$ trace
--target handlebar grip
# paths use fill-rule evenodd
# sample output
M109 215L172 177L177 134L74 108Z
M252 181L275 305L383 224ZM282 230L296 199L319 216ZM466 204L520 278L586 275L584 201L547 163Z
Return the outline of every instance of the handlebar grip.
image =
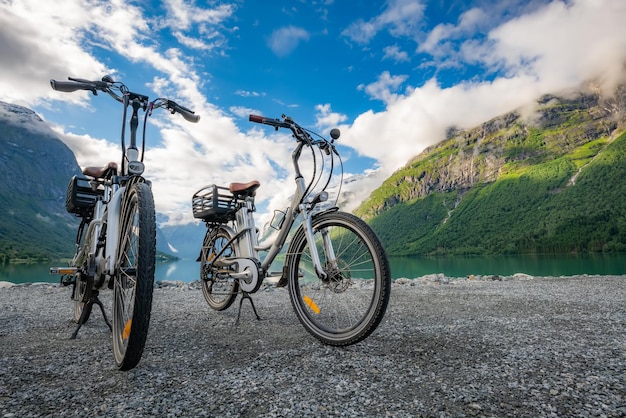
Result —
M185 110L180 111L179 112L183 117L183 118L189 122L196 123L200 120L200 115L196 115L192 112L189 112Z
M185 120L192 123L196 123L200 120L200 116L195 114L194 112L187 108L182 106L171 100L168 100L168 107L177 112L181 114Z
M79 90L93 90L93 86L88 84L79 82L71 81L58 81L51 79L50 82L52 88L57 91L66 92L73 92Z
M259 123L265 123L265 120L266 118L262 116L250 114L249 117L249 121Z
M278 119L269 118L262 116L249 114L249 121L257 123L265 124L276 127L276 129L281 128L291 128L291 125L289 123L282 121Z

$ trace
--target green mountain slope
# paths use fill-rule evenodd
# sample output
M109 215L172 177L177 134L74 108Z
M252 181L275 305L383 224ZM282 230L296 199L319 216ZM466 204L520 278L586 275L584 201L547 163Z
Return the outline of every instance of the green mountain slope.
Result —
M75 250L74 245L79 219L65 211L65 204L67 185L72 176L81 172L73 153L56 135L47 124L38 117L32 110L11 104L0 102L0 214L0 264L13 259L29 259L34 260L64 258L71 258ZM173 259L167 240L159 230L157 248L160 259Z
M80 172L75 158L72 152L34 112L25 108L0 102L0 214L0 263L15 258L43 259L69 255L73 253L76 225L78 220L65 212L65 195L68 182L71 176Z
M626 137L624 133L626 101L626 89L621 87L609 98L590 91L562 97L544 96L532 116L522 116L521 112L513 112L490 121L476 128L462 132L425 151L385 181L356 212L370 223L382 239L391 255L561 253L608 251L626 251Z

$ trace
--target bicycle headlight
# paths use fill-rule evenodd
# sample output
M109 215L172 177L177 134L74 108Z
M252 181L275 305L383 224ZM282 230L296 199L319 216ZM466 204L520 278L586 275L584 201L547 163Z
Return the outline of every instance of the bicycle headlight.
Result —
M328 194L326 191L322 191L320 192L314 196L310 203L312 204L310 205L315 205L321 202L324 202L328 200Z
M144 168L145 168L143 163L138 161L130 161L128 165L128 170L129 174L134 175L140 175L144 172Z

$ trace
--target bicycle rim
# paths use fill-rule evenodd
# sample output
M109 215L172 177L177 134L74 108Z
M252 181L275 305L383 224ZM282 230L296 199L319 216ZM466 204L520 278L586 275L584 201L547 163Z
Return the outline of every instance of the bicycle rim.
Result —
M238 290L238 283L229 276L229 270L225 268L218 270L217 268L211 267L209 263L214 260L215 256L221 252L221 257L237 257L235 246L230 246L222 252L222 250L227 244L231 237L229 233L225 230L220 228L207 230L203 245L201 252L201 264L200 271L203 294L209 306L214 310L221 311L230 307L236 298Z
M315 271L309 246L302 227L293 239L287 262L289 270L289 290L291 302L300 321L311 334L326 344L341 346L353 344L363 340L373 332L383 318L390 297L391 277L388 261L381 243L369 226L355 216L340 211L319 216L313 222L314 240L326 278L320 279ZM328 250L325 243L332 242L332 252Z
M73 289L73 318L74 322L79 323L87 302L91 296L93 283L93 279L88 278L84 280L81 279L80 275L76 275L74 279L75 281ZM83 317L84 323L88 320L91 313L91 305L87 308L88 310Z
M113 348L116 364L120 370L128 370L134 368L140 360L144 350L149 325L153 293L156 233L154 206L151 190L145 183L138 183L128 187L122 206L120 222L120 237L118 249L118 264L114 280L113 319Z

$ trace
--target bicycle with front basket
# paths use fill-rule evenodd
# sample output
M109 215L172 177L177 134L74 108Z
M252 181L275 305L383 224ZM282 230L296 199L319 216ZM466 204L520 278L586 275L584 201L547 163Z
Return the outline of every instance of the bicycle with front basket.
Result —
M260 185L257 180L246 183L232 183L227 187L209 185L192 196L193 217L204 220L207 229L199 256L201 285L206 301L211 308L219 311L227 309L241 292L240 307L245 297L249 299L258 319L250 294L259 290L264 279L275 274L268 269L282 250L293 227L297 226L284 256L284 264L276 287L287 286L291 303L299 320L306 330L323 343L336 346L344 346L360 342L371 334L381 322L389 301L391 289L391 275L388 260L382 244L374 232L363 220L328 204L328 188L340 157L333 142L341 136L338 129L332 129L330 141L302 127L285 115L279 120L250 114L249 121L291 130L296 143L292 156L296 187L289 206L283 211L277 211L271 224L277 231L275 239L270 244L259 244L254 218L256 192ZM301 172L299 161L305 148L311 149L314 169L310 181L306 182ZM330 170L323 171L326 160L330 160ZM260 252L267 253L260 259Z
M66 198L66 210L80 218L76 241L76 252L68 267L53 267L50 274L61 274L61 284L73 287L74 321L79 324L70 338L75 338L81 326L88 320L94 305L100 306L104 319L113 334L113 351L116 364L121 371L134 368L140 360L144 350L150 321L154 280L156 244L156 228L154 203L150 182L143 177L146 125L148 116L157 108L165 108L174 113L179 113L189 122L197 122L199 117L189 110L168 99L160 98L150 102L148 96L132 92L122 82L116 82L108 75L97 81L71 78L67 81L49 80L53 89L61 92L90 91L96 96L98 91L107 93L123 105L121 141L122 156L120 168L116 162L110 162L103 167L87 167L82 170L83 176L75 175L69 182ZM113 289L112 314L112 326L107 317L104 307L98 296L102 289ZM143 129L141 148L136 144L140 110L144 112ZM129 144L124 143L128 108L132 108Z

